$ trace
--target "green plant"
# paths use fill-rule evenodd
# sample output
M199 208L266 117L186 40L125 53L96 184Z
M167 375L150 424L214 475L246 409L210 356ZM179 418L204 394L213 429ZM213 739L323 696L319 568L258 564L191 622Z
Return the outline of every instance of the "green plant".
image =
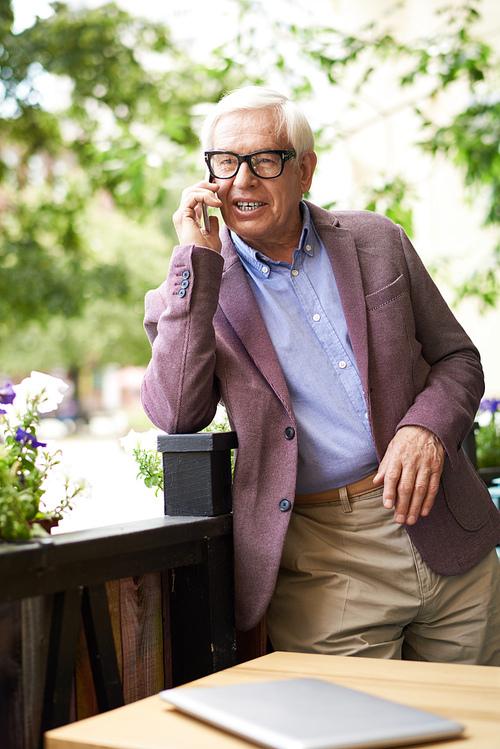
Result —
M157 438L161 431L156 429L150 429L149 431L141 433L132 430L124 437L119 440L125 452L133 456L139 467L137 477L142 479L146 487L155 489L155 496L163 489L163 471L161 454L157 452ZM205 432L222 432L231 431L225 408L219 407L215 418L209 426L201 431ZM234 469L234 454L232 453L231 464Z
M476 455L478 468L488 468L500 466L500 424L496 416L499 412L500 400L482 400L478 416L479 424L475 434L476 446Z
M72 507L73 500L86 489L86 483L82 480L74 483L66 473L57 470L61 463L61 451L54 446L50 448L36 438L36 428L40 423L40 415L55 410L62 399L67 386L62 380L37 372L32 372L31 377L24 380L17 386L7 383L0 390L0 541L19 541L46 534L45 526L53 524L62 518L64 512ZM58 503L50 510L43 498L48 489L51 494L59 494Z
M155 489L155 496L163 489L163 482L162 461L161 454L157 452L157 437L161 432L155 429L140 433L132 429L126 436L119 440L125 452L133 456L138 464L139 468L139 472L136 478L142 478L146 487Z

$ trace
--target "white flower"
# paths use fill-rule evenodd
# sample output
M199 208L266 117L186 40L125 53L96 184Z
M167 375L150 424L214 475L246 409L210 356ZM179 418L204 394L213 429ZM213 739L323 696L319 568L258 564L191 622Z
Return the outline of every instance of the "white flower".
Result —
M27 412L27 402L32 402L34 398L37 398L37 409L39 413L48 413L55 410L62 401L68 386L63 380L37 371L32 371L30 377L25 379L18 385L14 386L16 397L13 404L14 409L17 414L22 415Z
M45 477L42 485L45 492L43 496L43 501L46 511L53 511L69 500L69 502L76 497L89 497L92 489L90 482L86 479L82 477L72 475L72 467L62 462L51 467L50 473Z
M120 443L122 447L127 454L133 455L134 450L138 448L140 443L140 434L133 429L124 437L120 438Z
M65 393L69 386L61 379L32 370L30 379L34 387L38 388L38 392L42 397L38 404L38 411L41 413L48 413L55 410L62 401Z
M220 403L217 407L216 413L211 423L202 431L205 432L220 432L229 431L230 427L226 410Z
M127 454L133 455L135 450L137 449L148 452L156 452L157 448L157 436L162 433L160 430L152 429L146 432L140 433L132 429L126 436L120 439L120 443L122 447Z
M225 407L219 403L217 407L216 413L214 419L215 423L224 423L228 421L227 413Z
M494 417L493 416L490 411L485 411L480 413L476 416L476 420L479 425L479 426L483 427L488 425Z

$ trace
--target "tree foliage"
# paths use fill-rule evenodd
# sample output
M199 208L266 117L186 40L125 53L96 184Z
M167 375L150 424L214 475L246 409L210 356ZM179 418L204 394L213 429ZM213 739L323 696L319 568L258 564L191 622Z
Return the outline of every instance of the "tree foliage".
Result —
M128 281L127 301L107 295L103 287L99 297L94 293L87 301L80 314L71 318L56 314L51 317L50 325L44 327L37 318L17 329L15 335L7 337L2 341L2 359L9 362L10 371L27 373L33 369L47 371L56 370L63 366L73 371L83 368L99 368L110 364L145 365L150 357L150 346L142 326L145 293L154 283L158 283L166 276L169 260L169 247L171 243L158 226L150 221L138 222L132 217L95 205L87 209L88 241L91 249L108 263L119 263ZM172 205L167 212L172 214Z
M245 28L236 41L218 51L227 66L251 72L255 80L270 80L269 71L299 98L311 95L323 78L323 88L332 99L340 94L347 95L350 108L360 107L371 96L370 87L381 66L389 67L392 83L399 88L401 95L397 103L384 104L384 90L377 91L379 117L391 117L399 109L411 108L420 126L420 146L424 152L443 156L458 165L472 200L480 196L485 206L484 223L496 230L497 240L492 247L490 260L456 288L457 299L475 295L484 306L496 306L500 297L499 269L500 259L500 106L499 100L500 66L498 51L481 39L476 31L481 15L481 0L468 0L448 4L436 9L432 30L426 35L409 41L391 29L391 14L365 25L354 33L331 26L293 23L287 19L271 20L268 5L262 0L239 0L246 22ZM407 226L412 227L411 187L401 173L381 177L381 183L367 196L365 206L372 210L381 210L396 219L404 218ZM329 147L335 139L348 139L352 134L340 120L320 123L317 131L320 146ZM268 28L269 38L277 41L257 50L258 28ZM458 111L451 114L449 103L454 100L463 101ZM395 4L394 12L405 3ZM324 107L330 118L332 109Z
M54 14L17 34L12 31L13 16L9 1L1 0L0 13L0 336L6 336L35 320L49 323L55 314L65 319L81 315L88 301L99 298L129 300L132 284L119 258L106 263L88 246L88 206L101 196L111 197L114 207L141 221L165 202L168 179L178 171L184 155L197 144L191 107L199 101L220 96L220 83L213 77L208 81L172 42L167 27L131 16L112 3L95 9L72 10L62 3L53 3ZM47 107L47 91L56 101Z

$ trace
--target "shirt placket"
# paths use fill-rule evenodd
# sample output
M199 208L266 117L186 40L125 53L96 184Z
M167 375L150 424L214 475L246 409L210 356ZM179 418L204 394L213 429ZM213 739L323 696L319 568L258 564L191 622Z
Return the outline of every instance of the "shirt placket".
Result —
M357 385L357 373L353 362L348 352L343 345L331 321L322 306L315 289L307 273L306 266L308 255L301 252L296 258L290 274L291 281L305 315L314 333L320 342L335 374L339 379L350 401L368 433L370 432L364 399Z

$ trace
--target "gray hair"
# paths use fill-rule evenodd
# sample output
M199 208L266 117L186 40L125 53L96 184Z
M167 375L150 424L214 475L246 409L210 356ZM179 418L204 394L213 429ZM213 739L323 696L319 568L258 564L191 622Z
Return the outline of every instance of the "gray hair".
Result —
M314 135L307 119L300 109L285 96L273 90L257 86L248 86L230 92L223 96L205 120L201 133L201 140L204 151L213 148L215 129L218 123L224 116L240 111L260 110L270 108L275 110L277 131L283 131L299 157L306 151L314 149Z

